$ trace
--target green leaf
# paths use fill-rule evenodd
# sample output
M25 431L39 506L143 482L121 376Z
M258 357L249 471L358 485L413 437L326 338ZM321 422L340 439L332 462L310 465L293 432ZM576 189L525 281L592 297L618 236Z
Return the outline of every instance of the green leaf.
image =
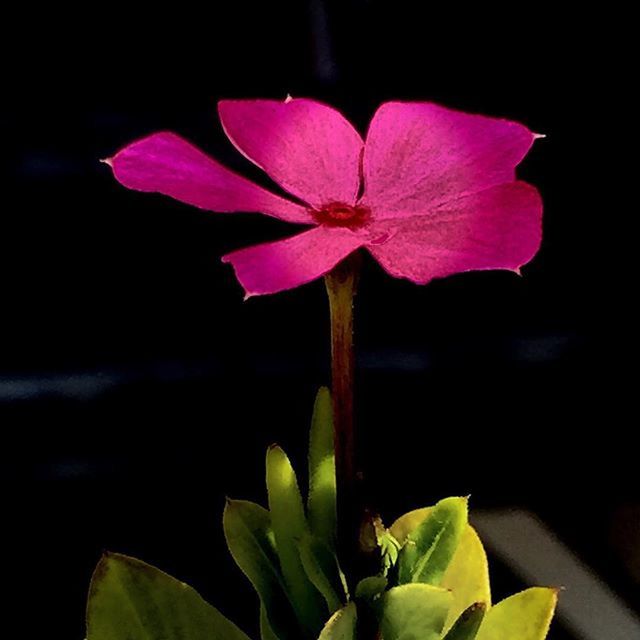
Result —
M91 582L87 612L87 640L185 640L250 640L241 630L210 605L192 588L144 562L122 555L109 553L104 555L98 564Z
M342 607L347 601L346 582L338 564L335 554L326 544L307 533L299 543L300 556L306 573L309 579L325 599L331 615Z
M318 640L354 640L356 636L357 616L356 608L354 603L351 603L335 613L330 619L321 632Z
M404 585L390 589L382 599L381 614L381 627L384 640L439 640L443 629L452 600L451 592L426 584L413 583Z
M269 512L260 506L249 501L228 500L223 514L223 525L225 536L230 553L239 567L251 582L258 594L271 627L276 633L279 640L299 640L300 633L293 608L289 600L279 566L271 524Z
M423 522L409 534L399 555L398 566L398 584L417 582L439 585L455 553L467 524L467 514L468 510L467 499L454 497L445 499L438 502Z
M536 587L525 590L502 601L488 611L475 640L544 640L547 635L557 602L557 589Z
M272 629L265 609L263 605L261 605L260 610L260 630L261 640L280 640L276 635Z
M457 549L441 581L440 586L452 591L454 600L445 628L450 628L457 619L468 607L477 602L482 602L489 608L491 604L491 597L488 564L486 554L476 531L468 524L463 533ZM434 507L429 507L410 512L398 519L391 527L391 531L400 543L404 543L410 533L416 529L427 517Z
M285 584L300 623L309 634L315 637L320 630L326 617L326 607L321 595L309 580L303 566L298 549L298 542L308 533L308 529L301 497L295 473L285 453L280 447L272 446L267 453L267 485L272 526L275 536L275 543Z
M363 600L371 602L378 598L385 590L388 584L388 579L384 576L380 575L378 576L371 576L363 579L356 585L355 595L356 599Z
M446 635L443 640L475 640L486 612L486 605L480 602L472 605L466 610L461 615Z
M309 523L312 533L331 548L335 547L337 523L336 488L336 474L334 444L334 433L331 396L329 390L323 386L318 392L315 402L311 427L309 449L309 493L307 505Z

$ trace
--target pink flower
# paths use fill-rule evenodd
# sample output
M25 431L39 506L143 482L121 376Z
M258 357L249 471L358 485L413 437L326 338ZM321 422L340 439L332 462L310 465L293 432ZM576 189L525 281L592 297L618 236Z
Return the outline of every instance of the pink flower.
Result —
M322 276L353 251L365 247L389 274L419 283L465 271L483 269L517 270L534 256L541 242L542 203L535 187L515 179L515 169L537 136L518 123L460 112L429 103L386 102L375 112L365 140L339 112L314 100L289 98L283 102L268 100L222 100L217 108L225 133L240 152L264 171L293 198L278 196L227 169L173 133L159 132L126 147L108 161L121 184L136 190L162 193L192 205L217 212L254 211L311 227L283 240L241 249L225 256L222 261L231 263L248 296L273 293L299 286Z

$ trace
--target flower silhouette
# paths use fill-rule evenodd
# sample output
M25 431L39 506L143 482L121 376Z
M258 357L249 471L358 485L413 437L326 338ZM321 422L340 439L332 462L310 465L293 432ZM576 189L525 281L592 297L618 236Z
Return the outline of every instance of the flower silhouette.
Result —
M216 212L260 212L289 222L312 226L286 239L237 250L222 258L233 266L247 297L290 289L319 278L354 251L365 247L389 274L423 284L430 280L469 270L506 269L517 271L534 256L541 242L542 203L536 188L515 178L515 169L538 136L519 123L456 111L430 103L389 102L380 106L372 119L365 140L337 110L310 99L220 101L218 108L222 127L235 147L293 197L279 196L229 170L174 133L160 132L133 143L108 160L118 181L130 189L165 194L183 202Z

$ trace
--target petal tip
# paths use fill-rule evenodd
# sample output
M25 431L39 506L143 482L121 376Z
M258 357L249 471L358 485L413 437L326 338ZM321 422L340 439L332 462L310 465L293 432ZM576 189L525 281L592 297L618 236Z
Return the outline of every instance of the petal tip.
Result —
M294 98L290 95L292 94L287 93L287 94L284 100L284 104L286 104L290 103Z
M112 157L107 157L109 158L105 158L99 159L99 162L107 165L113 168L113 162L114 158Z
M547 135L545 134L532 132L533 138L534 140L543 139L547 137Z
M236 266L232 259L233 253L223 255L220 259L223 264L230 264L234 271L236 278L244 290L243 301L244 302L248 301L251 298L255 297L260 294L254 291L250 291L246 289L240 280Z

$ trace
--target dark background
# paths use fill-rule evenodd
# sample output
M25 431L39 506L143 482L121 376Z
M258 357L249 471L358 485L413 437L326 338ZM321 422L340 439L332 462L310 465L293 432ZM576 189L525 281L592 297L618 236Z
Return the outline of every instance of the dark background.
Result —
M633 607L639 609L637 570L638 511L637 450L628 440L623 363L628 350L619 291L631 289L610 234L622 212L612 208L608 128L597 125L616 118L614 81L608 69L617 54L603 39L614 36L603 12L561 15L545 3L519 3L499 9L451 7L449 12L416 3L306 0L292 4L235 2L232 8L101 3L84 9L30 5L7 16L3 46L1 267L2 275L0 390L3 569L14 621L28 637L83 639L83 605L90 574L103 548L136 555L192 584L250 631L256 599L226 553L220 525L225 494L264 501L263 456L266 445L278 440L304 471L306 434L315 390L328 380L328 319L322 283L243 303L241 289L219 257L230 250L290 233L289 225L257 215L212 215L161 197L126 191L99 161L133 139L162 128L174 130L242 173L269 184L224 138L214 113L218 98L307 96L333 103L363 130L378 104L388 99L433 100L458 108L511 118L547 135L522 164L519 176L539 186L545 201L545 237L541 251L519 278L505 271L461 275L421 287L390 278L368 259L357 300L358 419L364 444L363 464L386 520L448 494L471 494L474 508L523 506L536 512ZM505 567L496 566L496 597L518 586Z

